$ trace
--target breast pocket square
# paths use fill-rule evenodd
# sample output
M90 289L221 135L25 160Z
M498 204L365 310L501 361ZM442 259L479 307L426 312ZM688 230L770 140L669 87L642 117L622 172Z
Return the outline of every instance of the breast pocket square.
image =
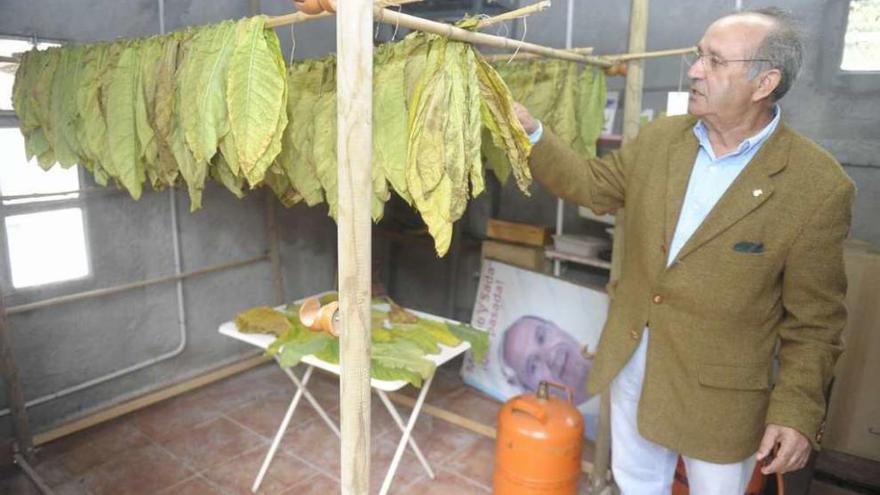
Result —
M733 246L734 251L745 253L750 253L759 254L764 252L764 247L763 243L759 242L740 241Z

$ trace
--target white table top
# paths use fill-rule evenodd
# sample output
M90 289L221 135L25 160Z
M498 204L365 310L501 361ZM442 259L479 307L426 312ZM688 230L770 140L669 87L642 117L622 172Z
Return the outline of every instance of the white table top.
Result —
M275 335L254 333L243 333L239 331L234 321L228 321L219 326L219 333L264 349L268 348L275 339ZM450 347L438 343L441 350L439 354L426 355L425 358L435 363L439 367L469 349L471 344L463 340L458 346ZM319 359L313 355L307 355L302 358L302 362L320 369L339 375L341 370L339 365L330 363ZM371 379L371 387L385 391L396 391L407 385L408 381L398 380L391 381ZM459 324L459 322L426 313L413 310L407 308L408 311L420 317L433 320ZM386 311L390 308L386 303L372 306L376 309ZM293 302L298 305L306 298ZM315 295L319 297L330 292L325 292ZM283 309L284 305L277 308Z

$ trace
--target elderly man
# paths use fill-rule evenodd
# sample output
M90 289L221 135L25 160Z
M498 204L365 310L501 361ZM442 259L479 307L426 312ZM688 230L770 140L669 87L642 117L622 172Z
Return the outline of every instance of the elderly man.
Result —
M741 495L757 460L766 474L801 469L821 435L826 389L841 346L839 335L845 321L842 244L850 225L854 186L830 154L786 126L777 103L791 87L801 64L801 44L787 14L779 9L762 9L725 16L710 25L699 43L690 71L689 116L658 119L644 128L636 139L604 158L587 160L577 156L519 105L517 114L535 144L529 163L536 179L560 197L600 212L626 207L624 260L617 285L608 289L613 299L589 381L590 393L611 389L612 471L624 495L668 494L678 455L684 457L692 493Z

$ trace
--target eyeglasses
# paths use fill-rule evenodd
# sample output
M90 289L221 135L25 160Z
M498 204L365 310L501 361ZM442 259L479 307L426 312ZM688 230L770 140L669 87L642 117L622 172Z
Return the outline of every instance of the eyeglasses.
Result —
M730 63L735 62L772 62L768 59L757 58L747 59L725 59L718 56L704 53L699 49L695 49L695 51L684 55L685 59L690 66L694 65L700 60L703 64L704 69L712 71L725 67Z

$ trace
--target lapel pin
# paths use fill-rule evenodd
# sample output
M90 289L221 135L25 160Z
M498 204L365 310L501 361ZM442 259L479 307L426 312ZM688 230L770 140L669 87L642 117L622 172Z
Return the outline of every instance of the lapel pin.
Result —
M755 197L758 197L762 195L763 193L762 189L756 189L752 191L752 195Z

